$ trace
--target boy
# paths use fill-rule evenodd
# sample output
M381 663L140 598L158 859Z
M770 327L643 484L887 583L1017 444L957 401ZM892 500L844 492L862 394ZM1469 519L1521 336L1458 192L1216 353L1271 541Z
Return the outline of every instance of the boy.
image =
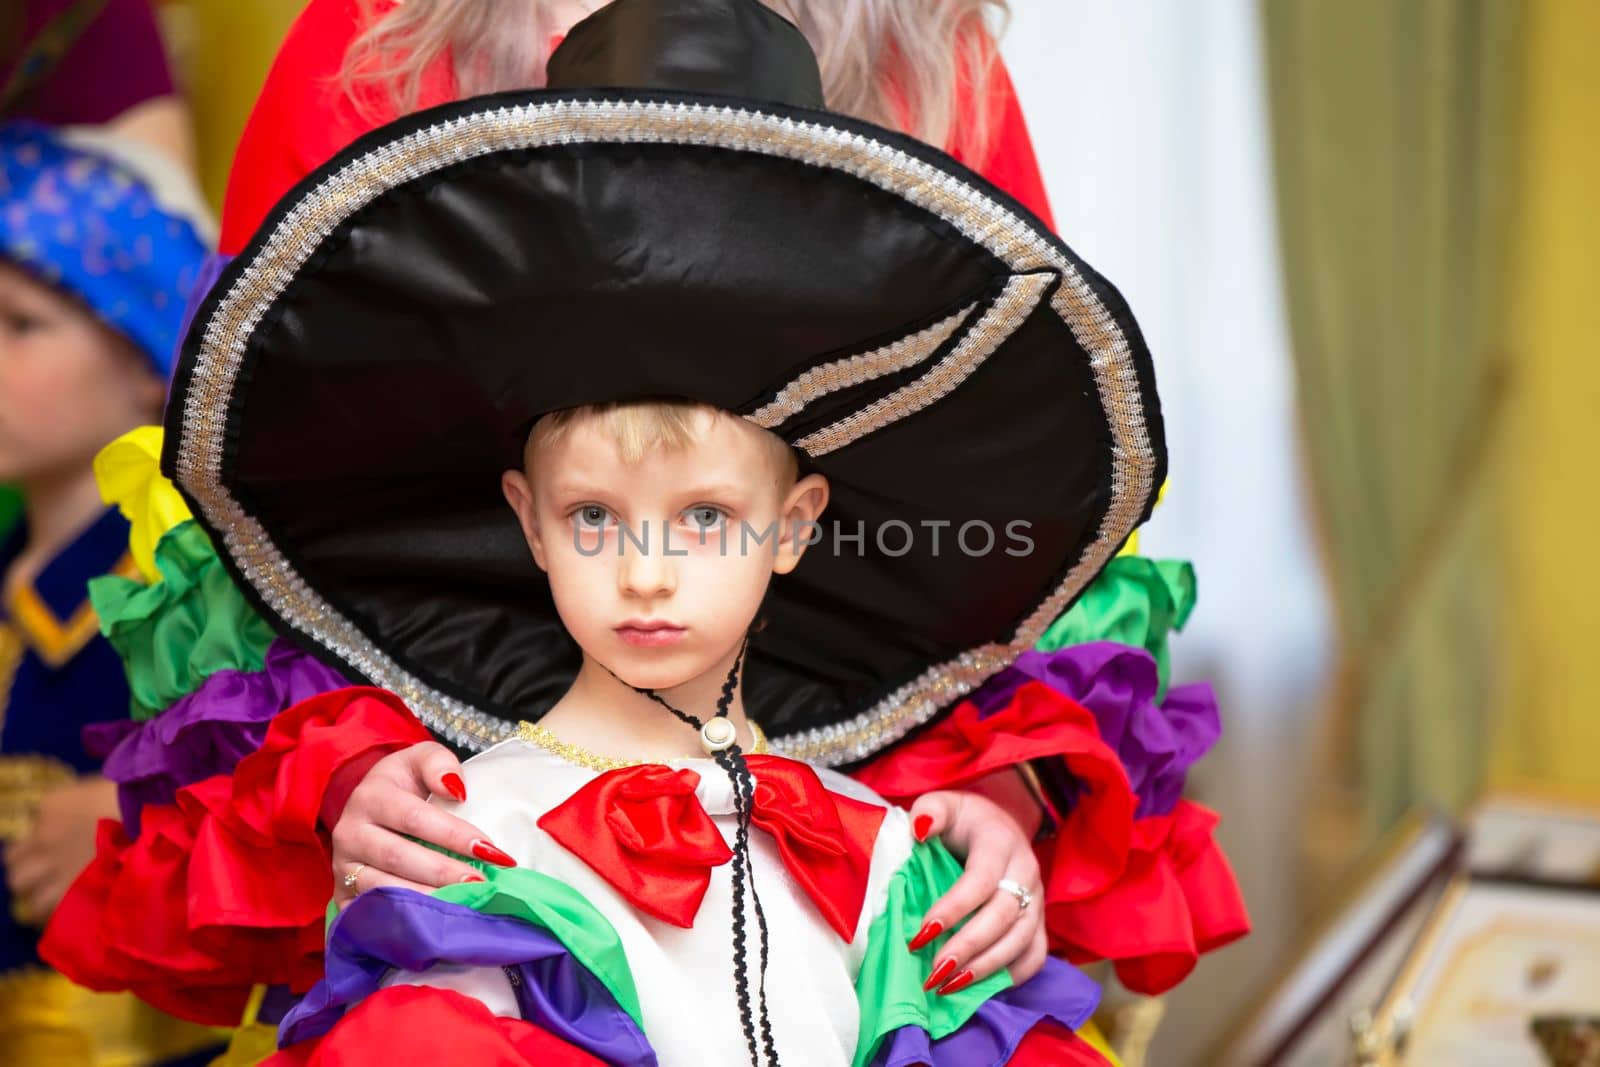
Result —
M523 468L504 472L501 485L582 660L572 685L539 721L465 764L463 813L508 851L518 866L471 875L465 889L478 900L516 898L531 912L583 904L585 937L617 946L613 959L581 954L581 940L550 926L605 1002L625 972L636 1009L607 1009L643 1055L670 1064L780 1061L814 1065L866 1062L895 1044L910 1019L941 1032L949 1062L983 1062L975 1048L1030 1046L1008 1062L1101 1063L1070 1031L1085 1022L1098 996L1091 982L1058 960L1025 985L925 977L927 960L908 950L920 913L906 905L936 899L960 874L943 846L915 840L908 816L837 772L766 754L767 742L743 706L740 662L772 578L794 572L829 495L825 476L798 473L795 455L780 438L725 412L697 403L643 402L560 411L543 417L531 432ZM551 1005L567 1001L568 979L504 971L475 955L495 925L473 908L442 914L440 900L389 888L359 896L330 933L330 979L284 1022L285 1063L305 1057L300 1039L321 1037L319 1056L384 1056L389 1044L373 1036L374 1022L394 1010L417 1011L416 987L440 991L431 1007L458 1013L430 1030L467 1044L489 1033L514 1041L529 1037L523 1029L474 1017L474 1000L500 1019L525 1019L617 1063L616 1043L594 1041L592 1019L528 1010L522 998L541 988ZM335 978L347 960L364 956L393 966L379 984L354 987ZM397 1020L385 1029L410 1050L417 1027ZM363 1022L322 1035L351 1008ZM1025 914L1008 901L1010 922Z

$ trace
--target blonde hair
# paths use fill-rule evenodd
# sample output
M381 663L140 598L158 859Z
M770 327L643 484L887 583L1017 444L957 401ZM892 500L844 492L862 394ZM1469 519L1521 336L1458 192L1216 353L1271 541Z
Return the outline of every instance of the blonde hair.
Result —
M835 111L905 132L933 145L958 152L969 164L980 168L986 163L991 139L989 107L975 106L965 115L957 114L960 99L988 102L990 74L997 55L996 40L1009 13L1007 0L767 0L768 5L795 19L818 55L827 105ZM556 0L408 0L371 22L348 51L340 79L359 109L375 113L381 100L403 114L415 110L424 74L443 54L452 56L458 90L463 97L510 89L543 87L551 37L560 29L552 9Z
M664 400L610 402L558 410L539 418L530 432L524 452L525 465L531 469L534 451L558 443L580 425L592 424L615 445L624 462L634 464L653 452L685 448L700 438L700 420L709 417L739 419L715 406L695 401L670 399ZM773 467L790 485L798 477L798 459L793 449L776 434L740 420L740 424L759 435Z

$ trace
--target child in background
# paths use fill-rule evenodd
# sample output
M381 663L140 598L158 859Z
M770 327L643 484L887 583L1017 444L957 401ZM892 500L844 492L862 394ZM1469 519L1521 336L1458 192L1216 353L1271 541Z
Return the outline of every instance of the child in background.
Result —
M97 821L117 814L114 787L96 773L101 763L80 738L85 725L126 717L129 697L120 659L99 631L85 583L107 572L135 573L137 562L128 555L128 522L101 501L93 472L96 453L112 439L160 414L185 302L206 252L209 230L197 194L181 171L149 148L104 134L13 122L0 127L0 480L22 487L27 503L15 524L0 537L0 838L4 843L0 897L0 1061L36 1065L148 1064L182 1061L217 1042L213 1033L160 1015L129 996L102 996L82 991L42 965L36 950L39 932L74 878L94 856Z

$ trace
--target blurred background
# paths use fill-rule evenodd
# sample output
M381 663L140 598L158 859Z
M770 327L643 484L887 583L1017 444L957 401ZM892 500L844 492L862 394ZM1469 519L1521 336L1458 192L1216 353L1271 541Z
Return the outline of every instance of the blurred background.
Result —
M1600 674L1587 625L1600 582L1583 557L1600 542L1600 510L1586 478L1600 452L1588 433L1600 396L1600 346L1591 322L1600 279L1600 73L1591 57L1600 36L1600 5L1587 0L1147 0L1138 4L1016 0L1004 43L1063 237L1128 295L1156 357L1173 454L1170 491L1144 536L1145 553L1193 558L1201 580L1200 608L1175 648L1175 676L1212 678L1220 695L1226 732L1191 789L1223 815L1221 834L1257 923L1251 938L1201 961L1197 974L1170 996L1153 1063L1187 1063L1262 995L1348 886L1348 873L1407 813L1433 805L1462 813L1492 794L1536 795L1584 805L1600 794Z
M1590 482L1600 378L1595 310L1600 293L1600 4L1592 0L1013 0L1002 52L1017 87L1062 237L1127 296L1155 353L1173 454L1170 489L1143 537L1144 554L1194 559L1201 581L1200 607L1174 648L1176 678L1213 680L1223 705L1225 738L1190 781L1193 796L1222 813L1221 836L1256 920L1252 937L1202 960L1197 974L1164 1000L1150 1063L1198 1063L1272 991L1347 897L1366 856L1409 814L1434 809L1465 818L1494 796L1532 797L1570 811L1600 811L1600 663L1589 628L1600 600L1600 502ZM192 158L214 207L219 205L235 143L297 0L157 0L161 30L192 112Z

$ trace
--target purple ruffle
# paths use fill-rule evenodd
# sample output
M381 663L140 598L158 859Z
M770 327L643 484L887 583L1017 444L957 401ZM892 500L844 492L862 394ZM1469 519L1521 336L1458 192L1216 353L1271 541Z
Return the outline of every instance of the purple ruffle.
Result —
M871 1062L874 1067L909 1067L926 1064L932 1067L985 1067L1007 1063L1026 1034L1046 1018L1076 1032L1090 1017L1099 1002L1100 987L1070 964L1050 957L1041 971L1031 980L994 996L979 1007L975 1015L954 1032L934 1041L921 1026L903 1026L885 1038Z
M359 1001L377 992L392 969L421 972L441 963L511 969L522 1018L615 1067L655 1067L658 1059L642 1031L601 982L549 931L513 918L486 914L409 890L383 886L358 896L336 919L329 931L325 976L285 1018L278 1033L281 1047L324 1035Z
M269 648L261 672L219 671L158 717L142 722L119 721L87 727L84 741L91 751L107 753L102 774L118 783L121 813L129 835L138 836L140 811L147 804L171 804L180 788L218 774L231 773L240 760L260 748L272 717L300 701L350 684L340 673L280 639Z
M1215 697L1208 683L1171 687L1164 702L1158 703L1159 679L1156 661L1146 650L1111 642L1093 642L1050 652L1029 651L979 689L972 698L984 716L1004 708L1018 687L1032 680L1042 681L1088 709L1095 716L1102 739L1119 754L1139 801L1138 817L1169 813L1181 797L1189 768L1214 745L1222 730Z

